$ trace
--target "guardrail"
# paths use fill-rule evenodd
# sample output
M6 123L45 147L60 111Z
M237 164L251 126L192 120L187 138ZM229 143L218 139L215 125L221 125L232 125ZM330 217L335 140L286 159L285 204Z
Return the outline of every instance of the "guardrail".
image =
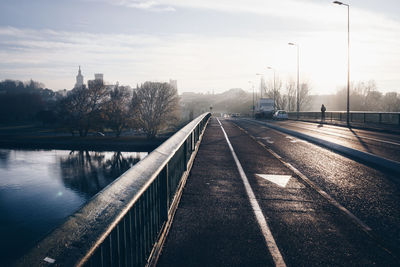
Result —
M77 212L69 217L66 222L52 232L16 263L17 266L47 266L51 263L56 266L143 266L155 263L176 209L185 182L192 164L205 128L211 113L204 113L183 128L103 190L97 194Z
M351 111L349 121L353 123L374 124L399 125L400 125L400 112L363 112ZM299 116L297 119L297 112L288 112L289 119L295 120L314 121L321 121L321 112L299 112ZM334 123L335 122L347 122L347 113L344 111L339 111L337 112L325 112L325 121Z

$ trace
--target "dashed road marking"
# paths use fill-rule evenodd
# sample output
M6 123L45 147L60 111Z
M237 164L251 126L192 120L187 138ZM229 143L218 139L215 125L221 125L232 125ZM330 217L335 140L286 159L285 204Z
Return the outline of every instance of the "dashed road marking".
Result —
M292 143L303 142L307 142L304 140L300 139L290 136L286 136L287 139L290 139L290 142Z
M257 221L264 237L266 244L276 266L285 267L286 265L277 245L270 229L268 226L266 217L263 214L258 202L252 189L250 185L247 177L242 167L234 150L224 129L218 117L217 120L221 128L229 147L245 187L246 192L248 196L254 213Z

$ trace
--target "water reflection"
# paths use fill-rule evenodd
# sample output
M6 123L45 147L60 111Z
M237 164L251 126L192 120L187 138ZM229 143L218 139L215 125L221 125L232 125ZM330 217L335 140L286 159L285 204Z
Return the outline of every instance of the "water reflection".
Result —
M10 150L6 150L0 149L0 167L3 168L7 168L10 155Z
M136 152L103 152L81 151L51 150L18 150L0 149L0 266L10 266L11 262L18 258L32 247L52 229L63 223L67 217L75 212L95 194L117 178L137 162L145 157L148 153Z
M85 194L87 197L91 197L105 187L140 160L140 155L129 155L124 156L121 152L108 153L100 152L78 151L71 151L67 157L60 158L61 177L66 187L79 193Z

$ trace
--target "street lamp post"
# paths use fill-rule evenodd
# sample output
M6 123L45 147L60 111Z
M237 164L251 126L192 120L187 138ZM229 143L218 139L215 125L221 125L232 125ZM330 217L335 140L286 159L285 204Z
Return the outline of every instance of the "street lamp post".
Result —
M252 86L253 94L253 98L252 113L252 117L254 118L255 107L255 103L253 102L255 102L254 91L254 83L253 85L252 81L248 81Z
M262 82L261 83L260 81L260 98L262 98L263 94ZM263 78L263 74L259 73L256 73L256 76L261 76L261 81L262 81Z
M349 4L347 4L337 1L332 2L335 4L347 6L348 23L347 27L348 35L348 54L347 52L348 60L348 68L347 87L347 125L349 125L350 124L349 119L350 115L349 117L350 108L349 105L350 105L349 101L350 81L350 28L349 23L350 25L349 18Z
M274 75L273 78L273 91L274 107L274 113L276 110L276 97L275 92L276 94L276 88L275 81L276 73L275 69L271 67L266 67L269 69L273 70Z
M300 92L299 86L300 88L299 81L299 45L295 43L288 43L289 45L296 46L297 48L297 95L296 99L297 97L296 103L297 101L297 119L299 119L299 112L300 108L299 101L299 90Z

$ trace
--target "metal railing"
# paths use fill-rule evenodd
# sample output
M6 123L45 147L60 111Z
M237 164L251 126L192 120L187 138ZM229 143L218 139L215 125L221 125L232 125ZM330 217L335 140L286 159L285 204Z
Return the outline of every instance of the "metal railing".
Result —
M349 120L351 123L372 124L391 125L395 125L400 126L400 112L365 112L351 111ZM297 112L288 112L289 119L295 120L298 119L300 120L317 122L321 121L321 112L299 112L299 116L297 119ZM339 123L344 122L345 124L347 117L347 113L344 111L339 111L337 112L325 112L325 121L333 123L337 122Z
M66 222L52 232L16 263L17 266L45 266L54 261L54 266L145 266L158 257L159 252L169 227L192 163L211 113L205 113L191 122L183 128L103 190L97 194L77 212L69 217Z

